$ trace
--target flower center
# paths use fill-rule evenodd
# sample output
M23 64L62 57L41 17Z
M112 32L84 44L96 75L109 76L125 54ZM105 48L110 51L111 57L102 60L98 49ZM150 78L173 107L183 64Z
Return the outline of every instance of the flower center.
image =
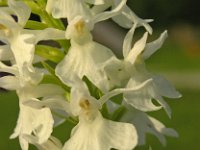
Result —
M83 33L83 31L85 24L83 20L78 21L75 25L75 27L78 33L81 34Z
M2 24L0 24L0 30L2 30L7 37L11 34L11 32L7 27Z
M79 104L81 108L82 108L87 111L89 110L90 106L90 105L89 101L84 99L85 100L81 100Z

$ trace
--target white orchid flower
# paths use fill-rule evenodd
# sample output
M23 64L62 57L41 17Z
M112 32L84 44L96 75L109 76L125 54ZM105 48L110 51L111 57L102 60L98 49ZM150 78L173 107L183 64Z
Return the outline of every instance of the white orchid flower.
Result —
M178 137L178 133L173 129L169 128L166 128L161 122L154 118L141 111L128 106L129 111L122 117L122 120L125 121L132 123L136 128L138 135L138 145L142 145L146 144L146 134L150 133L151 134L155 135L161 143L162 145L166 146L166 140L165 136L176 137Z
M146 43L147 37L147 33L144 34L142 38L135 43L132 48L132 37L137 26L135 23L134 25L129 31L126 36L124 40L123 51L124 60L119 60L113 57L105 63L103 68L107 75L110 80L110 88L124 86L128 88L134 87L146 80L152 78L153 80L152 84L148 84L146 88L141 89L140 91L134 92L124 93L124 99L127 103L140 110L145 111L151 111L160 109L162 107L164 108L169 116L171 115L171 111L168 105L162 97L176 98L180 98L180 93L175 90L175 89L168 81L161 77L156 75L153 75L147 71L144 64L144 60L151 56L154 52L160 48L164 41L167 36L167 31L163 32L160 37L156 40L150 43ZM157 106L151 102L154 98L161 106Z
M77 74L81 79L84 75L87 76L94 84L102 89L106 88L106 85L101 85L103 79L104 81L106 77L102 72L98 70L98 65L105 62L107 60L114 55L111 50L104 46L93 41L92 38L90 31L87 27L87 26L86 22L82 19L78 17L70 24L65 35L71 39L71 46L68 53L62 61L57 65L56 70L56 74L62 81L68 85L70 80L74 80L74 78Z
M84 150L95 149L99 150L103 149L108 150L111 148L132 150L137 144L137 135L134 126L127 123L116 122L103 118L99 110L101 109L102 105L108 101L112 97L123 92L137 91L144 87L152 81L148 80L136 87L129 89L117 89L112 91L108 93L103 96L98 100L91 96L85 84L78 78L76 78L75 82L71 82L71 87L72 85L71 92L70 101L68 102L62 99L58 100L54 99L50 99L38 102L34 101L30 101L26 104L34 107L38 109L48 107L55 109L59 109L64 110L71 115L79 118L79 122L73 129L71 133L71 138L64 144L63 150L80 150L78 149Z
M89 92L86 86L80 83L75 85L71 90L71 98L70 103L73 116L79 116L79 122L73 129L71 133L71 138L64 144L63 150L90 150L94 149L99 150L110 150L111 148L122 149L133 149L137 144L137 135L134 127L130 124L126 123L116 122L103 118L99 110L102 107L100 102L104 99L105 101L105 97L97 101L94 97L90 96ZM109 98L112 94L108 96Z
M61 94L64 92L59 87L51 85L45 84L47 85L38 85L42 78L42 74L38 72L35 72L35 70L30 70L30 67L24 66L23 69L24 73L22 73L26 76L21 77L17 66L16 65L12 66L7 66L2 63L0 63L0 71L8 72L13 74L15 76L7 76L0 78L0 86L6 89L11 90L16 90L17 94L19 98L19 104L20 110L16 128L15 128L14 132L10 137L10 138L14 138L19 137L20 144L22 149L24 150L28 150L28 142L27 140L23 138L23 134L27 134L29 135L34 134L38 139L39 144L46 142L51 134L53 127L54 121L51 112L49 108L46 108L36 109L32 107L24 105L25 102L29 100L38 101L40 101L36 98L47 97L51 97L51 95Z
M12 0L8 0L8 6L10 7L2 7L0 11L0 40L4 42L7 45L0 46L0 60L14 60L14 63L16 63L20 71L20 75L23 72L22 67L25 63L30 65L27 65L31 67L34 56L35 45L38 41L42 40L55 39L64 39L64 31L56 30L58 29L48 28L40 31L36 30L30 30L24 29L24 27L30 16L31 12L30 8L24 4L24 3ZM15 19L17 19L17 23L16 21ZM12 17L15 16L15 18Z

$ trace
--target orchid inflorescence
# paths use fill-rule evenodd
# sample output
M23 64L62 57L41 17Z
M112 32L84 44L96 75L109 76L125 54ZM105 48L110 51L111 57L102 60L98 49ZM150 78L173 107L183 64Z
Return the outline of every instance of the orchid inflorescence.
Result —
M159 75L155 75L147 71L145 67L145 60L160 48L167 36L167 31L164 31L159 38L152 42L147 43L148 35L152 35L152 29L149 23L153 20L139 18L126 4L126 0L10 0L3 1L0 10L0 39L2 43L0 47L0 71L9 73L9 75L0 78L0 87L8 90L12 90L16 91L19 101L19 106L20 110L16 128L10 137L12 139L18 137L22 150L28 150L30 144L34 145L41 150L109 150L113 148L121 150L132 150L137 146L146 144L146 134L150 133L155 135L164 146L166 142L165 136L177 137L178 135L175 130L165 127L161 122L147 114L147 112L156 111L163 108L169 117L171 116L171 111L169 106L162 97L177 98L181 96L169 82ZM94 29L95 23L111 19L118 25L129 30L124 38L122 51L123 57L119 59L111 49L93 40L93 36L90 32ZM70 137L63 145L58 138L52 136L53 129L65 122L71 120L74 124ZM139 27L143 27L146 31L141 38L133 44L133 37L135 30ZM30 20L31 13L37 15L40 21Z

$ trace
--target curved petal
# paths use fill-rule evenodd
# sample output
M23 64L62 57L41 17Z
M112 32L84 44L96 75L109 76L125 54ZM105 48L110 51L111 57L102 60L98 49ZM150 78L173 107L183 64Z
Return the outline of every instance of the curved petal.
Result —
M146 45L146 41L148 36L148 33L146 32L141 39L140 39L135 43L133 47L130 51L126 58L124 59L127 61L131 63L131 64L135 64L134 63L137 59L137 57L141 54L144 49Z
M16 77L12 76L3 76L5 77L1 77L0 80L0 87L1 87L8 90L18 90L16 89L20 88L20 84L18 79Z
M40 41L45 40L54 40L65 39L65 31L53 28L47 28L43 30L36 30L32 31L28 30L24 31L24 33L31 34L35 35L31 37L26 39L25 41L28 43L32 43L36 44Z
M136 28L136 24L135 23L126 35L124 39L123 46L123 55L125 59L128 55L131 49L132 45L133 36Z
M28 100L22 103L25 105L39 110L40 109L50 107L48 108L53 109L62 110L70 114L71 112L69 104L66 100L65 102L65 99L59 96L53 96L55 97L45 99L45 100L40 101L32 100Z
M100 104L101 102L101 106L109 99L114 96L122 93L126 95L127 98L129 94L129 93L140 92L140 90L141 90L147 86L148 86L148 84L152 83L152 79L149 79L147 80L142 83L131 87L125 88L118 88L106 93L106 94L101 97L98 101Z
M150 124L151 122L153 129L150 128L151 126L149 128L148 132L155 134L160 141L165 147L166 144L166 138L165 140L164 135L172 137L178 137L178 133L173 129L169 128L166 128L165 125L156 119L152 117L148 116L148 120Z
M111 148L120 149L128 149L126 150L133 149L137 144L137 136L136 131L133 125L127 123L115 122L110 120L104 119L100 113L99 111L98 113L94 119L95 120L84 120L84 118L80 118L80 122L78 124L73 130L71 134L71 138L66 142L62 150L110 150Z
M123 9L121 14L116 16L112 18L116 23L124 28L131 28L133 25L134 24L138 26L144 26L147 31L151 34L152 34L152 29L150 25L147 23L153 21L152 19L142 19L137 16L126 4L125 7ZM115 6L117 5L122 1L118 0L115 0L113 4L113 7L117 7Z
M112 2L113 4L112 0L106 0L106 3L105 3L101 5L96 5L91 8L91 11L93 15L99 14L100 13L112 6Z
M160 49L168 35L167 36L167 31L164 31L157 40L154 41L150 43L147 43L144 51L142 55L143 59L147 59L159 49Z
M16 76L18 76L19 75L18 70L16 65L10 66L5 65L5 64L0 61L0 70L1 72L5 72L10 73Z
M31 10L28 6L21 2L18 2L14 0L8 0L8 4L10 8L14 11L17 16L18 20L18 24L22 26L23 27L26 23L30 16L31 12Z
M174 87L170 82L161 76L157 75L155 75L152 77L156 86L156 87L160 94L162 96L170 98L180 98L181 96L181 95Z
M153 104L152 99L154 92L154 90L152 84L148 84L141 89L137 91L128 92L124 94L124 99L126 102L127 103L134 107L134 108L138 109L142 111L153 111L158 110L162 108L161 106L155 106L157 105ZM129 83L127 85L128 88L137 86L139 83L136 81L132 79L130 79Z
M121 1L115 8L110 11L106 11L95 15L92 19L92 23L94 24L98 22L106 20L115 16L121 13L121 12L127 1L128 0L121 0Z
M129 108L130 111L127 113L125 115L122 119L122 120L130 122L134 125L137 131L138 137L138 143L139 145L143 145L146 144L146 134L149 133L150 133L156 136L161 143L165 146L166 144L166 140L165 136L177 137L178 136L177 132L173 129L169 128L166 128L161 122L154 118L149 116L145 113L141 111L137 110L133 108Z
M91 17L91 13L89 9L86 4L82 1L78 0L61 0L57 1L55 5L53 10L52 11L52 16L55 18L67 18L69 22L75 18L77 16L81 16L79 15L83 16L84 19L89 18Z

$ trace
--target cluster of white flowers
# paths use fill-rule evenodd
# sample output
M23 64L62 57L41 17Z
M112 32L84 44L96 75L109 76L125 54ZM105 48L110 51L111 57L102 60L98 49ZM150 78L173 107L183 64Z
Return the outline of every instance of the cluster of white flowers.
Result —
M7 5L0 7L0 39L3 44L0 47L0 71L9 73L9 75L0 78L0 87L10 90L15 90L19 99L19 106L20 110L16 128L10 138L19 138L20 145L23 150L28 150L29 144L35 145L38 149L43 150L109 150L112 148L122 150L132 150L138 145L146 144L145 137L146 133L154 134L164 146L166 142L165 136L170 136L177 137L177 132L170 128L166 128L161 122L150 116L146 112L155 111L163 108L170 117L171 113L170 107L162 97L175 98L179 98L180 94L175 89L169 82L160 76L149 73L145 67L145 60L148 58L161 47L168 33L165 30L158 39L147 44L147 36L152 33L152 29L148 23L152 21L139 18L135 14L126 4L126 0L36 0L32 1L22 0L8 0ZM97 22L111 19L120 26L129 30L124 39L123 46L123 59L117 58L112 50L94 41L91 32ZM60 141L51 135L54 128L61 124L68 118L73 119L76 124L72 130L70 138L62 145ZM132 44L134 32L139 27L144 27L147 32L136 42ZM40 16L40 21L29 20L31 12ZM48 40L54 42L56 46L44 43ZM67 27L64 26L62 21L66 19L68 23ZM156 99L156 105L151 101Z

